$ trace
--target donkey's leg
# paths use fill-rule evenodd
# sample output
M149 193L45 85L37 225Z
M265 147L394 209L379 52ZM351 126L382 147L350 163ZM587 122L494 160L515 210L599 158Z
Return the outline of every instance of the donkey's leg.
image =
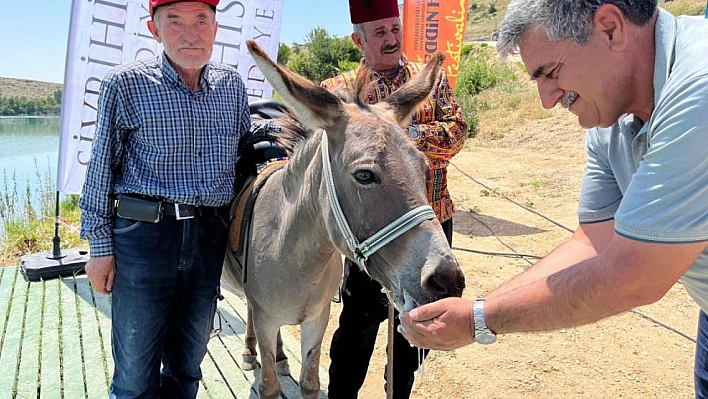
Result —
M281 385L276 370L276 358L277 336L279 332L279 326L275 325L265 317L259 317L257 313L254 313L254 327L260 351L261 361L261 373L258 387L259 399L275 399L279 398L281 390Z
M283 343L280 330L279 329L277 336L276 362L277 374L283 376L287 376L291 374L290 368L289 367L288 358L284 352L283 347Z
M253 371L257 366L257 352L256 348L257 344L257 340L253 326L253 311L251 305L247 303L247 319L246 323L245 346L244 350L242 353L242 369L245 371Z
M330 309L329 303L319 316L314 320L301 324L301 336L302 366L299 384L303 399L315 399L319 398L320 388L319 373L321 345L329 319Z

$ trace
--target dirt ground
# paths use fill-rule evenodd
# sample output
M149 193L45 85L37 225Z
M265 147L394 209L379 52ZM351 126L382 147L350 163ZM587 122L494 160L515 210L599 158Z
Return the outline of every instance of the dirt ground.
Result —
M412 399L460 398L693 398L692 374L694 345L698 308L680 285L676 285L660 302L589 325L550 333L501 335L496 344L488 346L473 345L450 352L432 351L425 364L423 374L417 375ZM541 121L532 121L516 128L502 139L494 142L470 140L449 168L450 189L458 207L455 215L453 247L484 251L544 255L571 235L568 231L516 205L505 198L511 199L570 229L577 227L576 207L584 159L584 132L571 114ZM466 276L467 286L463 296L470 299L483 295L529 266L524 259L477 254L458 249L455 253ZM366 399L385 398L382 379L385 362L386 323L381 328L367 379L359 397ZM323 345L322 364L327 368L329 343L342 305L333 304L330 322Z

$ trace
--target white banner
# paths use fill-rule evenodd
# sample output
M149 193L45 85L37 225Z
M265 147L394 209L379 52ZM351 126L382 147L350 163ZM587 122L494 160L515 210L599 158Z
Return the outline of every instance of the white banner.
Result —
M69 194L77 194L81 192L94 135L99 89L103 77L114 66L154 56L162 51L162 46L155 41L147 28L149 17L148 0L73 0L63 90L60 130L61 134L58 161L57 191ZM247 86L250 101L265 98L271 98L273 89L264 78L247 52L246 39L254 38L272 59L277 58L284 0L222 0L217 9L218 29L211 60L227 63L237 68Z

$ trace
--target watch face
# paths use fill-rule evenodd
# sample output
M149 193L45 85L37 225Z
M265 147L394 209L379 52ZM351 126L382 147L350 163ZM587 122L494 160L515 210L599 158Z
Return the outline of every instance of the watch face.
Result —
M496 335L485 332L480 332L478 331L475 336L475 339L477 343L485 345L491 344L495 342L496 342Z
M412 139L416 139L419 137L419 133L417 129L415 127L411 126L409 126L407 130L408 130L409 134Z

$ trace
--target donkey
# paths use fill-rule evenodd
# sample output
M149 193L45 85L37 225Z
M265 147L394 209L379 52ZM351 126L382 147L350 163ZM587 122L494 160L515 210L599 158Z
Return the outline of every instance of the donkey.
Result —
M245 292L252 324L261 354L261 377L258 387L259 399L270 399L279 397L281 388L276 369L276 354L280 326L301 324L302 369L299 379L301 393L304 399L318 398L320 392L319 373L320 349L330 312L330 304L342 278L341 254L352 259L387 290L391 302L401 311L448 296L461 296L465 285L464 278L440 225L427 202L424 174L427 164L425 156L413 146L403 126L408 124L412 111L431 91L444 57L439 53L415 79L376 105L366 105L359 98L367 77L362 77L356 93L331 93L308 80L275 64L252 39L247 45L260 70L311 134L298 145L289 162L264 183L254 203L244 270L236 259L233 244L227 252L222 279L229 285Z

